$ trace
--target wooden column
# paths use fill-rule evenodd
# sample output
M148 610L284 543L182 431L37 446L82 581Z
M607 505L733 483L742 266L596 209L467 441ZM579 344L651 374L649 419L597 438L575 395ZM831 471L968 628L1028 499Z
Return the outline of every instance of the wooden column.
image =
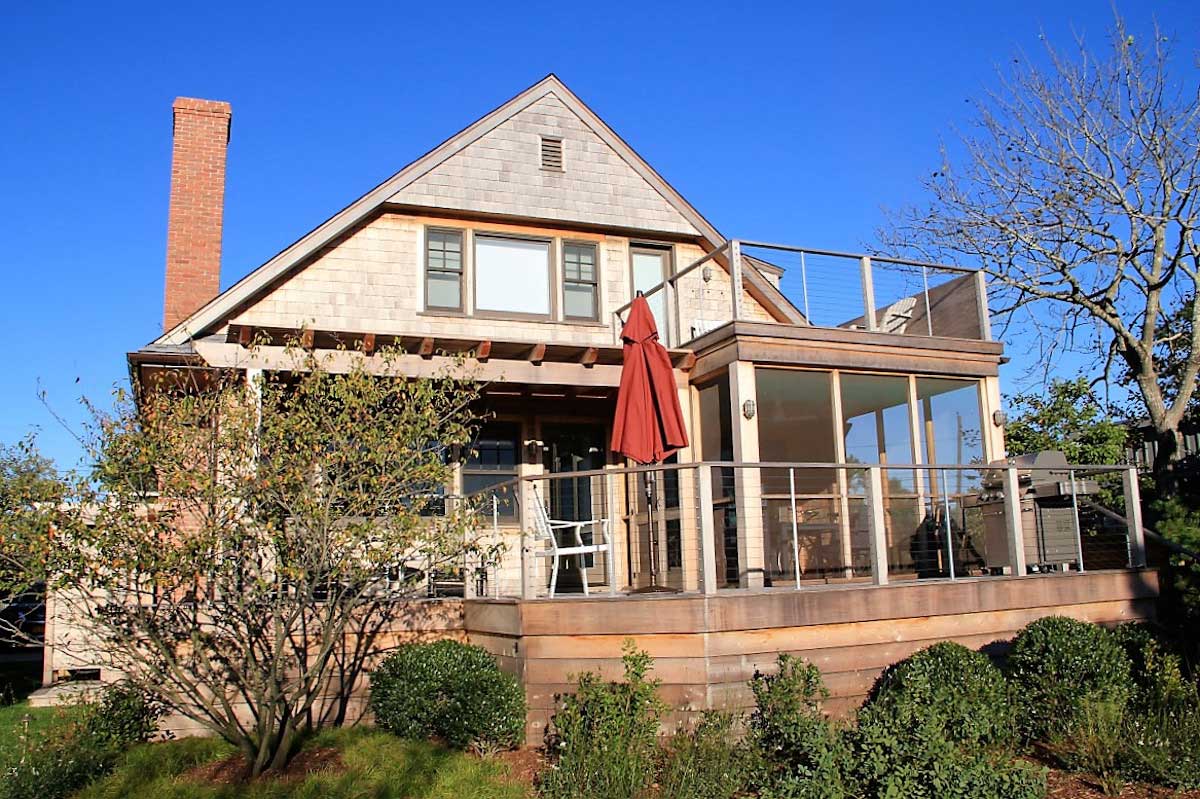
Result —
M886 585L888 581L888 570L886 530L882 499L883 495L882 470L877 466L870 466L867 471L867 482L868 526L870 541L870 552L873 581L876 585Z
M696 471L698 510L698 532L701 569L701 589L704 594L715 594L717 589L716 555L715 551L716 543L713 512L712 471L709 467L699 467Z
M1125 507L1125 517L1127 522L1129 553L1129 566L1134 567L1141 567L1146 565L1144 534L1138 473L1136 466L1129 466L1123 472L1123 483Z
M737 513L737 541L739 564L739 583L742 588L758 588L764 585L764 522L762 505L761 474L757 467L737 467L735 471L735 498ZM751 362L735 361L729 365L730 392L734 461L741 463L757 463L759 459L758 423L755 368ZM747 420L744 410L747 402L754 402L755 416Z
M861 277L865 330L872 331L877 329L876 311L871 260L867 255L860 258Z
M1008 557L1013 576L1025 576L1027 568L1025 554L1024 535L1018 470L1012 466L1004 469L1002 490L1004 494L1003 504L1009 551Z
M742 269L741 242L733 239L729 244L729 255L732 321L739 321L743 315L743 288Z

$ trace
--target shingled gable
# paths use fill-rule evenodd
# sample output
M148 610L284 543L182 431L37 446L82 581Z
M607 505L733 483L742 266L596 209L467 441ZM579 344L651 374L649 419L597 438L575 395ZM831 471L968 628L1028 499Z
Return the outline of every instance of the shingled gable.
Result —
M313 255L380 210L410 206L470 211L487 214L513 214L513 209L525 208L531 216L557 221L590 221L601 226L635 227L702 239L711 248L724 241L720 233L605 123L552 73L410 164L304 236L154 341L150 347L182 346L229 320L238 310L259 297L307 263ZM494 184L481 196L469 196L471 171L514 135L536 133L540 126L565 124L583 135L572 145L597 150L607 147L622 179L615 196L649 209L651 220L632 224L598 194L589 194L580 177L563 177L563 189L573 193L570 215L556 208L551 192L531 193L525 185L516 184L511 192L496 192ZM744 275L748 287L780 321L801 321L795 308L756 269L747 269ZM468 184L459 197L445 187L467 179Z

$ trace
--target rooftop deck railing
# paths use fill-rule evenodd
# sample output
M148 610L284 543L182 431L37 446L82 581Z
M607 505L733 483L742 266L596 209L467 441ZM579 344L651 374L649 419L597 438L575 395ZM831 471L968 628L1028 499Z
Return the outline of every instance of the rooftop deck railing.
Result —
M679 347L730 321L773 321L750 297L756 290L746 272L752 268L765 281L773 284L799 313L798 325L921 336L991 340L985 280L981 271L950 265L732 239L643 292L656 316L662 340L671 347ZM619 333L631 304L615 309L612 319L614 342L620 344Z
M1146 564L1135 468L1079 465L1055 468L967 465L706 462L529 476L492 488L480 496L492 538L510 544L504 556L472 568L480 595L536 598L551 595L551 547L532 523L539 502L550 519L598 523L582 530L582 544L598 543L602 520L613 543L609 550L560 559L556 596L581 594L585 579L593 596L657 591L711 593L746 588L801 590L858 583L879 585L916 580L956 580L1135 567Z

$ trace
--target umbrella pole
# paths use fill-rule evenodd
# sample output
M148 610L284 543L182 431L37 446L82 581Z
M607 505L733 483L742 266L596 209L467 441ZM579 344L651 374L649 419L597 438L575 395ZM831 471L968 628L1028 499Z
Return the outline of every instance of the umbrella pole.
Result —
M652 495L652 474L649 470L643 473L647 508L650 578L650 589L656 588L658 584L657 575L656 542Z

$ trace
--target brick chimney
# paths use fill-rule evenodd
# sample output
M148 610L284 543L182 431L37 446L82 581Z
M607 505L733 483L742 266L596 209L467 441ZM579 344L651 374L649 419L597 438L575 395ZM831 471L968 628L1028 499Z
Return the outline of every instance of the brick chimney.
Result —
M173 150L169 213L164 308L164 330L169 330L217 295L220 289L220 267L227 144L229 140L232 107L225 102L180 97L173 104Z

